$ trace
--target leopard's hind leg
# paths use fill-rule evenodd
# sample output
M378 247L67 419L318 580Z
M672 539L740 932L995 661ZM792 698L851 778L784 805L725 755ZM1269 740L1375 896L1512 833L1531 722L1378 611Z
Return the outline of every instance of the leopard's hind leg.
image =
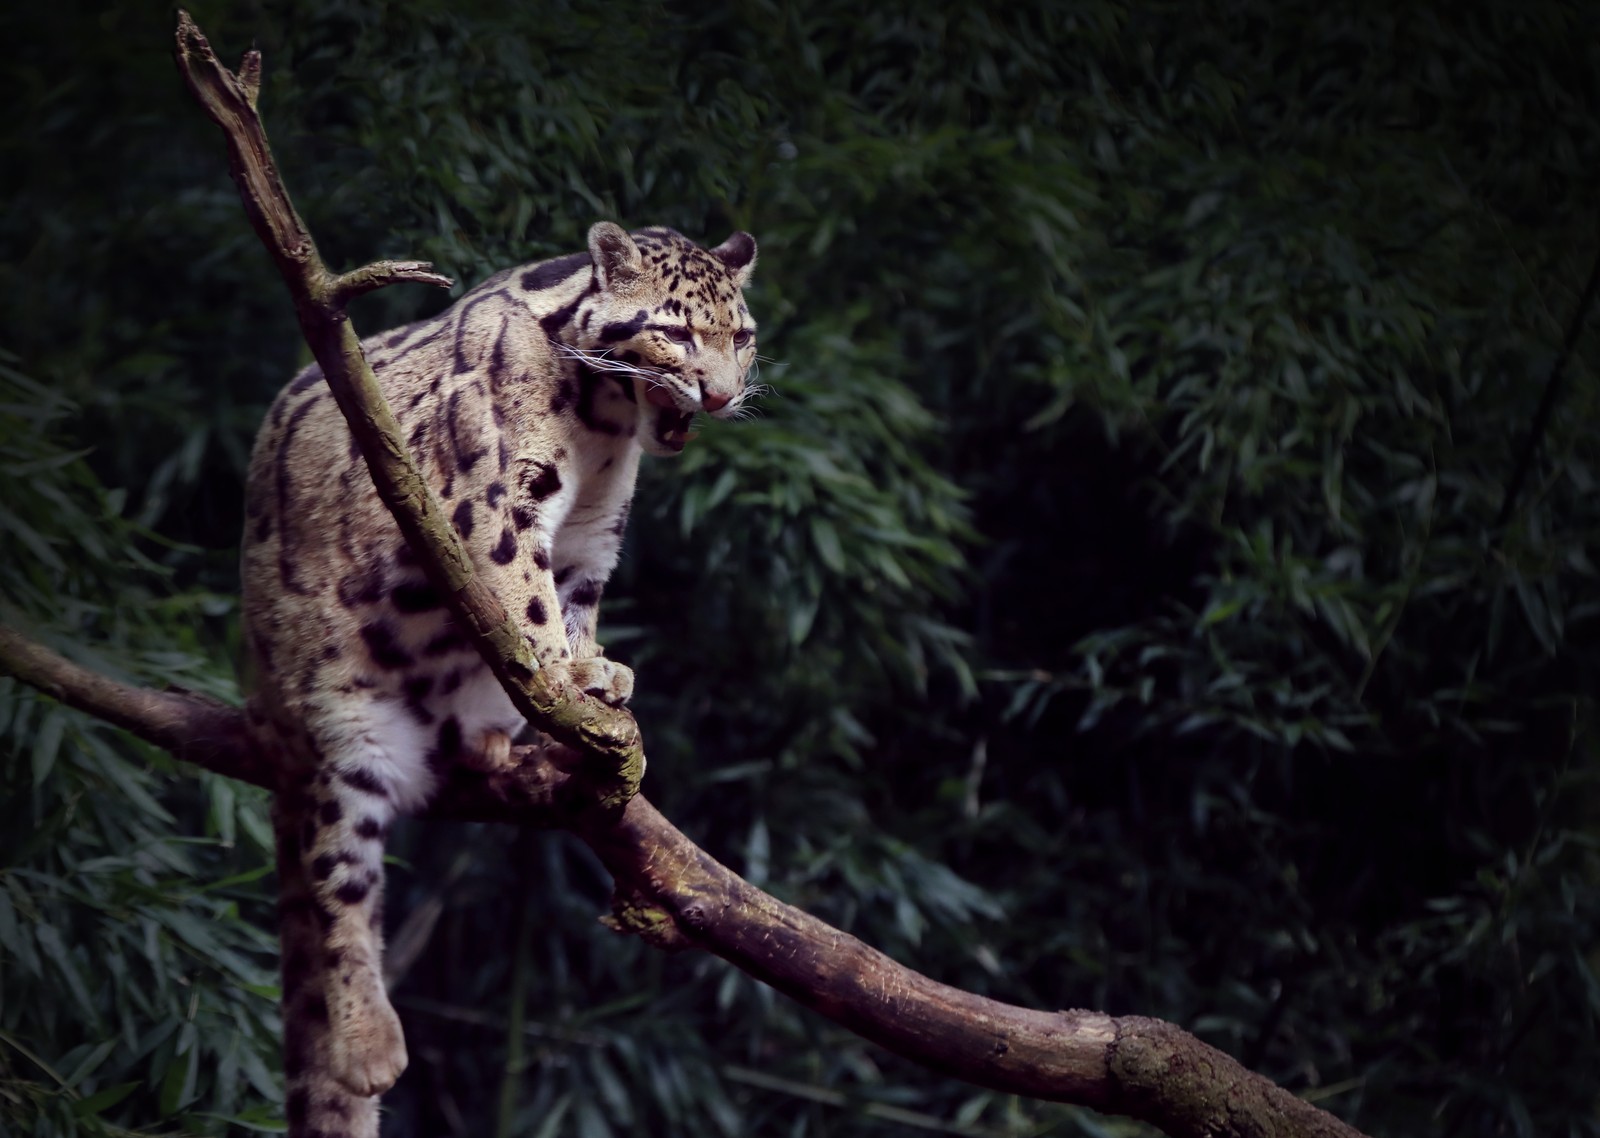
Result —
M379 1138L377 1098L354 1094L331 1076L329 1006L327 1001L324 938L329 921L313 894L302 856L308 833L307 820L314 803L308 787L278 794L273 811L279 878L279 920L288 1138Z
M459 740L437 725L429 731L393 699L372 698L309 709L304 720L305 735L317 757L315 772L299 798L299 866L318 929L316 972L328 1012L325 1060L332 1075L352 1095L380 1095L390 1089L406 1066L405 1038L384 986L382 971L382 899L384 842L397 812L419 807L459 750Z
M406 1067L407 1055L400 1022L386 995L382 971L381 913L384 841L396 813L422 804L430 793L438 771L455 758L460 738L442 755L444 732L424 731L416 719L394 701L375 699L314 710L304 724L318 752L317 770L304 796L300 856L308 890L321 924L320 964L329 1017L328 1058L333 1075L354 1095L378 1095L388 1090Z

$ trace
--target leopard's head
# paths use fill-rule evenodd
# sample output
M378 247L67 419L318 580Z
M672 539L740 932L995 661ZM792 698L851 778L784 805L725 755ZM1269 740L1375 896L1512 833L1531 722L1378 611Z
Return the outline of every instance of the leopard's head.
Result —
M630 385L639 412L638 436L646 453L673 456L685 448L693 415L701 411L723 419L734 415L751 392L746 378L756 356L756 327L741 294L756 264L756 243L748 233L736 232L716 248L703 249L670 228L649 228L630 234L614 223L599 222L590 229L588 243L599 295L576 339L589 365Z

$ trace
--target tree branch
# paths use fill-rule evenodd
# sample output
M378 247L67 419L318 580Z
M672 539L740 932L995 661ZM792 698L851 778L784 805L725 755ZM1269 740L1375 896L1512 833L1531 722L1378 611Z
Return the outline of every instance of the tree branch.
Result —
M1077 1104L1150 1122L1176 1138L1361 1138L1360 1133L1171 1024L1143 1017L1114 1017L1090 1011L1043 1012L1009 1005L940 984L751 885L701 850L639 795L618 812L593 809L594 795L573 772L577 755L559 747L520 747L515 771L492 775L456 768L425 816L570 829L590 846L616 880L617 925L664 947L695 947L711 952L824 1016L899 1055L968 1082L1009 1093ZM254 751L244 713L193 693L142 690L99 676L0 626L0 670L207 769L270 788L277 775Z
M64 704L126 730L186 761L213 771L262 786L274 786L275 769L253 744L244 715L238 710L201 694L184 691L159 692L125 685L84 668L0 624L0 674L9 674Z
M366 461L375 486L427 576L522 715L557 740L591 756L590 780L605 807L616 809L636 792L646 763L642 743L632 716L552 681L539 668L521 628L477 576L465 548L411 457L343 307L350 298L389 283L412 281L449 285L424 262L380 262L337 276L328 270L281 182L253 97L259 86L260 58L254 50L244 56L243 79L227 71L187 12L178 11L175 58L190 89L209 117L221 127L227 144L230 169L250 221L277 266L293 300L301 329Z
M450 278L434 272L432 263L415 261L379 261L341 275L332 284L330 292L333 304L342 309L351 299L391 284L404 283L425 283L447 288L453 284Z
M375 485L427 573L523 715L555 738L550 745L519 748L513 771L491 774L455 769L429 815L570 828L592 847L616 880L614 924L663 946L709 950L849 1029L938 1071L1003 1091L1080 1104L1149 1121L1180 1138L1359 1137L1358 1133L1168 1023L1085 1011L1049 1013L1013 1007L937 983L746 883L703 852L635 793L645 757L632 717L552 684L537 670L520 629L473 572L470 560L410 457L342 307L354 295L397 281L449 282L420 262L381 262L338 277L328 271L281 184L257 113L261 57L248 52L237 77L224 69L187 13L179 11L176 58L190 88L227 138L231 169L249 217L288 286L304 333L369 465ZM96 715L207 769L267 786L275 785L276 771L252 742L249 715L188 692L148 692L94 674L0 627L0 668L72 706Z

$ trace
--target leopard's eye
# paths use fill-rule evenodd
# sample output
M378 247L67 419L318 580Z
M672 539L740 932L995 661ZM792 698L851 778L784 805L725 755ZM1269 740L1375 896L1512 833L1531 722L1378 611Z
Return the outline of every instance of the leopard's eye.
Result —
M753 339L753 335L748 329L740 329L734 333L732 340L736 349L741 349L750 344Z
M686 327L673 326L660 329L667 338L675 342L687 344L693 342L693 333Z

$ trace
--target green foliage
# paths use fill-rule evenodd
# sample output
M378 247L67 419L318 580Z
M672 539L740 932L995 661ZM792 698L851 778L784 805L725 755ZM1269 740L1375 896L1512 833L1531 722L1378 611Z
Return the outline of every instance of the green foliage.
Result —
M1170 1017L1375 1134L1595 1134L1600 906L1595 804L1596 334L1589 325L1508 525L1496 518L1600 240L1592 189L1600 158L1597 15L1555 3L1375 7L1253 3L802 5L753 0L697 9L593 0L508 10L484 3L216 0L195 15L227 57L254 39L267 55L262 105L292 192L334 262L427 255L467 283L500 266L577 248L593 219L669 224L712 242L741 226L761 241L754 294L770 394L757 421L710 426L677 464L649 464L601 638L637 669L653 799L715 854L759 883L948 982L1035 1007L1091 1006ZM279 286L241 219L216 138L172 77L165 13L30 6L0 17L7 40L39 45L0 64L16 115L0 135L0 337L45 386L8 378L5 617L109 672L229 693L240 477L259 410L303 356ZM410 963L397 990L414 1064L391 1101L394 1134L1125 1134L1121 1123L984 1093L908 1068L706 958L666 958L595 926L607 885L593 858L563 837L417 825L399 836L389 909ZM185 777L106 730L5 686L6 831L5 892L44 978L7 939L0 965L0 1108L59 1117L139 1079L107 1120L221 1132L223 1115L272 1109L255 1057L270 1033L260 801L238 787ZM368 331L436 309L446 298L390 289L357 309ZM218 948L190 952L195 919Z
M36 1135L121 1134L159 1118L187 1129L213 1126L217 1117L272 1118L278 1031L273 939L263 926L262 859L272 844L260 794L218 777L172 779L173 763L89 717L68 710L7 678L0 685L0 928L0 1130ZM200 613L228 610L230 601L196 592L173 595L154 564L137 550L145 535L121 514L124 495L103 492L79 452L61 446L62 429L76 409L57 392L30 379L0 356L0 622L26 631L86 666L123 680L233 694L188 629Z

